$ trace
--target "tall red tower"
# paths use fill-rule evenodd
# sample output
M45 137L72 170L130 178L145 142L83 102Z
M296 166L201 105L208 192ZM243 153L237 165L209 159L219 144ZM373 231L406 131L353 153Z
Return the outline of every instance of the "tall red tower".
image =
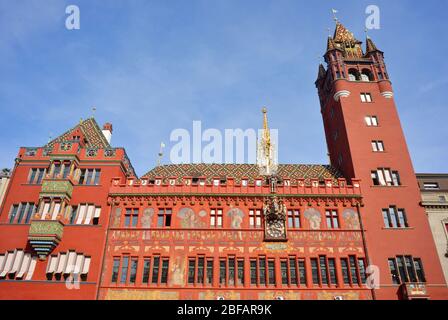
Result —
M360 208L363 223L369 263L379 268L380 288L374 291L377 299L406 299L419 298L440 299L448 297L448 293L425 212L419 204L421 199L415 174L395 104L393 90L384 59L383 52L379 50L371 39L367 36L365 53L360 42L341 23L337 22L334 36L328 38L327 50L324 56L327 66L320 65L316 85L318 89L328 148L332 165L339 169L348 180L354 177L361 179L364 206Z

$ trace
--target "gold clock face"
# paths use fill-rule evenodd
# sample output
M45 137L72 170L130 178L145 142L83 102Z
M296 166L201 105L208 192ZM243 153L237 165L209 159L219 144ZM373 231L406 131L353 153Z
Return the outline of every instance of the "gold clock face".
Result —
M273 238L279 238L284 236L285 230L284 225L280 222L276 221L278 222L273 222L269 224L266 231L269 236Z

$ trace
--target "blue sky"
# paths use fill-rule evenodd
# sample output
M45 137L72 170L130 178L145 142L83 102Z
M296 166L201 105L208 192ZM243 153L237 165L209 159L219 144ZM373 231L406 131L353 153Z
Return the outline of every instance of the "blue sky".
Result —
M77 123L79 119L91 116L91 105L97 106L96 118L100 125L108 121L114 124L113 145L125 147L138 174L142 174L154 166L160 142L168 143L171 131L176 128L191 129L193 120L201 120L204 128L256 128L261 126L261 106L268 106L271 126L279 129L280 161L284 163L327 163L325 140L317 95L314 85L320 56L324 53L328 28L334 29L330 8L336 8L340 19L359 39L364 40L365 7L375 3L381 10L381 29L368 32L378 46L384 52L395 91L395 97L416 172L447 172L448 108L446 97L448 85L448 43L446 39L448 3L443 0L411 1L371 1L225 0L156 1L52 0L0 0L0 106L1 112L0 167L12 167L19 146L40 146ZM70 4L78 5L81 11L81 30L70 31L65 28L65 7Z

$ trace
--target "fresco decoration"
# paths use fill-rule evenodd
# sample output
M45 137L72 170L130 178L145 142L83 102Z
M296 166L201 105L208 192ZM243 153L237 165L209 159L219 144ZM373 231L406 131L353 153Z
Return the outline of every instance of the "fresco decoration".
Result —
M185 272L186 260L185 256L179 255L175 257L174 264L173 262L170 269L171 275L169 278L170 284L172 286L183 286L186 284L185 281Z
M149 290L139 290L117 289L108 289L105 296L105 300L179 300L179 292L171 291Z
M143 210L143 213L141 221L142 228L151 228L153 216L154 216L154 209L152 208L147 208Z
M229 300L240 300L242 295L238 292L232 291L213 291L209 290L207 291L199 292L199 300L216 300L220 299Z
M335 297L339 296L343 298L343 300L360 300L360 294L361 293L352 291L346 292L333 292L326 291L322 292L318 292L317 295L317 299L320 300L335 300Z
M232 208L227 212L227 216L231 218L231 228L234 229L241 229L244 218L244 213L241 209L237 208Z
M305 218L309 221L310 229L314 230L318 230L321 229L321 221L322 219L321 214L318 210L311 208L307 209L306 209L304 213Z
M342 216L344 220L345 227L346 229L355 230L359 230L360 228L360 224L357 212L355 210L351 209L345 209L342 214Z
M121 223L121 213L122 209L120 208L116 208L115 211L113 218L112 228L119 228Z
M187 229L202 229L206 228L206 223L205 223L200 215L195 213L194 209L187 207L183 207L185 208L182 208L178 211L177 216L180 220L181 227ZM204 209L199 212L203 214Z

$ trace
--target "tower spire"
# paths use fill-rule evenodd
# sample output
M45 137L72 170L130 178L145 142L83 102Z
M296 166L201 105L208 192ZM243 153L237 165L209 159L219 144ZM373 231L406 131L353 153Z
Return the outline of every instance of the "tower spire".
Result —
M257 164L259 168L261 175L270 176L276 174L277 170L277 164L274 147L271 138L268 122L267 112L267 108L263 107L262 111L263 115L263 128L261 138L258 145L257 156Z

